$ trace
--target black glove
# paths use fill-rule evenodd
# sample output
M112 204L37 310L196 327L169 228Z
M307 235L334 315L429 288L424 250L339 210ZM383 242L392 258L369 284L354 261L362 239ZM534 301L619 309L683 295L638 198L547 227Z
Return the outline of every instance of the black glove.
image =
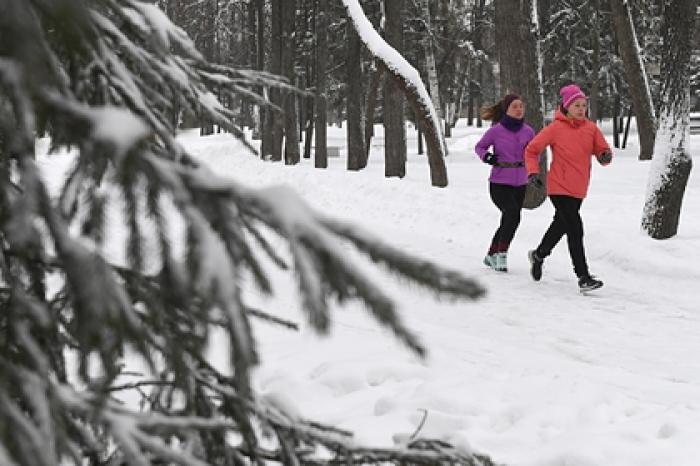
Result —
M607 150L597 156L597 158L600 164L605 165L611 163L612 159L612 153L608 150Z
M543 181L539 178L538 174L534 173L528 176L528 184L532 187L537 189L541 189L544 185Z
M487 152L482 160L486 163L491 165L495 165L498 161L498 159L497 155L490 152Z

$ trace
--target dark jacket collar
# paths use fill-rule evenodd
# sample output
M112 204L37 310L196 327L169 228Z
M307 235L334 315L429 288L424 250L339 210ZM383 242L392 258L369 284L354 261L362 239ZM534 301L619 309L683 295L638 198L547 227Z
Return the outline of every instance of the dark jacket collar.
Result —
M521 129L524 123L524 119L517 119L510 116L506 114L504 114L500 121L500 124L507 129L511 131L516 132Z

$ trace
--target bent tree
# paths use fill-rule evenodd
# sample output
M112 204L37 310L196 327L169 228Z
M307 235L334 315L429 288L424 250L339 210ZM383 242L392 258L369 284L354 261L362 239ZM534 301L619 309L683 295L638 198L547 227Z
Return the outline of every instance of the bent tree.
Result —
M396 86L403 91L409 104L417 116L419 125L425 136L428 152L428 156L432 186L445 187L448 183L447 173L444 161L446 150L445 143L440 128L440 121L432 102L431 98L424 85L417 70L412 66L378 34L364 13L362 8L357 0L342 0L347 12L362 41L377 60L378 65L390 76Z
M690 132L690 79L693 35L695 31L697 0L666 0L662 25L661 104L658 126L642 219L642 228L653 239L667 239L677 234L683 198L692 165L692 159L689 152Z

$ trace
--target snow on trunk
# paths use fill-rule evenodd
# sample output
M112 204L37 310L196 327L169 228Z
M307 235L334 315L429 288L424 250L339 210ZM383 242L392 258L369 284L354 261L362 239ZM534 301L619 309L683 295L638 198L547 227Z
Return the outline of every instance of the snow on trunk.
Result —
M690 67L693 47L692 41L695 30L695 21L697 0L678 0L673 2L673 7L667 6L664 12L662 35L664 39L661 67L662 75L661 106L659 126L654 147L654 153L642 221L642 227L653 239L666 239L677 235L683 198L692 166L692 159L689 153L690 131Z
M441 187L447 186L447 175L444 160L446 149L444 140L440 127L440 121L429 94L422 81L419 72L407 62L405 58L389 45L384 40L375 30L363 11L358 0L343 0L344 5L362 41L383 67L387 69L397 85L403 90L409 103L419 116L419 122L426 137L432 184Z
M666 239L676 235L679 222L683 196L692 166L692 159L689 154L688 145L690 139L689 106L684 109L666 109L662 111L654 147L654 155L651 164L642 221L642 227L653 239Z

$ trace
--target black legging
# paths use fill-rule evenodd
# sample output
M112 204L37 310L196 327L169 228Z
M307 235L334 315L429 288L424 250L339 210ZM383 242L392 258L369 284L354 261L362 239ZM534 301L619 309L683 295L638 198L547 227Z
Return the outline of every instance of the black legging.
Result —
M521 220L521 212L525 196L526 186L515 186L492 183L490 184L489 192L492 200L502 213L501 217L500 224L493 237L490 252L504 252L508 250L509 245L513 238Z
M549 197L555 208L555 214L553 220L548 229L545 233L540 244L537 249L537 254L540 258L544 258L548 256L564 234L566 234L569 251L576 275L580 277L589 274L583 243L583 237L584 233L582 220L579 211L583 200L565 195L550 195Z

